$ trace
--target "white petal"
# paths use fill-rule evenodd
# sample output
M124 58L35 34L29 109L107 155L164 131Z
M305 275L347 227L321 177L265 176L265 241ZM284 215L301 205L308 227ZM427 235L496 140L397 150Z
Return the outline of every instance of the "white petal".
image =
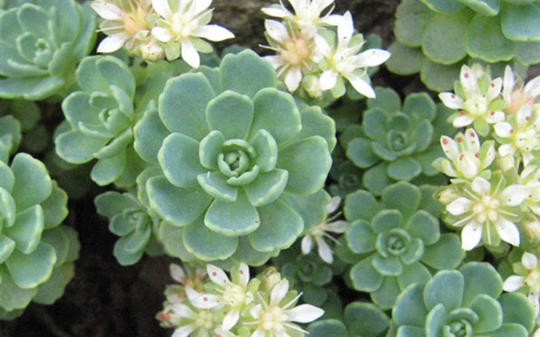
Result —
M457 128L467 126L473 123L474 122L474 118L468 115L463 115L459 116L453 120L452 125Z
M503 81L503 98L508 102L510 102L511 96L515 83L514 75L510 66L506 65L505 70Z
M525 282L525 278L522 276L512 275L505 280L503 284L503 290L509 292L513 292L519 289L523 286Z
M211 264L207 264L207 273L212 282L213 282L221 286L225 286L231 283L230 280L226 274L223 270Z
M375 98L376 96L375 92L371 86L370 84L369 84L359 76L355 75L347 75L349 76L345 76L357 92L369 98Z
M453 161L459 156L460 152L457 144L454 140L449 137L445 136L441 136L440 141L441 146L446 156Z
M301 242L301 246L302 252L305 256L311 252L313 245L313 241L310 235L305 235Z
M270 6L272 7L266 7L261 9L261 11L267 15L275 17L282 18L289 16L293 16L293 13L281 7L276 7Z
M198 27L196 31L191 35L199 37L204 38L211 41L222 41L228 39L235 38L234 34L225 28L218 25L206 25L204 26Z
M182 326L180 327L175 330L172 336L173 337L189 337L192 332L196 329L196 326L193 324L188 324L190 325Z
M514 223L506 219L501 217L495 224L495 229L496 227L497 232L503 241L507 242L515 246L519 246L520 238L519 231Z
M481 194L485 194L489 193L491 186L489 182L485 179L480 177L476 177L472 182L471 187L476 193Z
M333 253L331 248L326 241L321 237L319 236L315 238L317 242L318 248L318 253L322 260L328 264L332 264L333 262Z
M522 257L521 261L524 267L528 269L536 269L538 266L538 262L537 257L533 254L526 252L525 252Z
M176 304L171 307L174 312L179 316L185 318L196 318L197 314L191 309L187 306L183 304Z
M486 98L490 101L494 100L501 92L502 84L503 80L500 78L496 78L491 82L486 95Z
M470 128L465 131L465 136L467 148L467 150L475 154L480 151L480 141L478 136L474 129Z
M377 66L385 62L389 58L391 54L387 51L380 49L370 49L363 52L357 55L356 54L357 66L360 67L372 67Z
M106 20L116 20L121 21L122 19L123 10L119 7L109 2L97 1L93 1L90 5L95 12L102 18Z
M339 220L329 223L327 223L325 227L327 232L331 232L339 234L346 232L347 230L350 226L349 222L343 220Z
M456 216L461 215L465 213L470 210L470 205L471 207L472 202L471 200L464 197L460 197L452 202L448 205L446 206L446 210L451 214Z
M328 214L332 213L337 210L341 202L341 198L338 196L333 196L330 201L325 208L326 209L326 213Z
M465 65L463 65L461 70L460 77L460 81L464 89L464 90L467 94L476 93L478 89L477 86L477 78L475 73L472 69Z
M460 156L456 164L458 171L461 171L467 179L473 179L478 173L478 161L474 154L470 152L463 152Z
M248 265L244 263L241 263L239 266L239 281L241 286L247 287L250 278L250 274Z
M464 105L463 106L464 103L462 99L453 93L449 92L447 92L439 94L439 97L443 104L449 108L454 109L462 109Z
M250 311L251 316L255 319L258 319L261 314L262 314L263 310L263 308L261 304L257 304L259 305L254 306Z
M323 55L327 57L331 54L331 49L330 45L326 39L319 35L318 34L315 38L315 44L318 51Z
M354 25L351 13L348 10L343 16L343 18L339 24L338 27L338 46L347 46L354 32Z
M130 37L128 34L122 33L118 33L120 34L116 34L109 36L103 40L101 42L98 47L97 52L100 53L110 53L119 50Z
M192 7L190 8L190 12L197 13L201 13L208 9L212 2L212 0L196 0L191 3Z
M320 20L321 23L326 24L332 26L338 26L341 21L343 20L342 15L338 14L332 14L327 16L326 16Z
M332 70L328 70L324 72L323 73L320 78L320 87L322 91L329 90L333 88L334 88L337 82L338 74Z
M235 326L239 319L240 315L240 313L238 309L231 309L225 316L223 320L222 328L226 331L228 331Z
M289 34L286 28L282 23L275 20L265 20L265 27L266 31L270 37L274 40L278 42L282 42L286 40L289 36Z
M275 285L271 292L270 305L279 305L279 303L283 300L287 293L289 288L289 283L287 279L283 279Z
M178 282L182 284L184 284L186 279L186 275L183 269L183 268L176 264L171 264L169 268L170 269L170 273L173 279Z
M216 307L220 306L220 302L221 296L213 294L199 293L190 287L188 286L185 288L188 298L194 307L198 308L205 309L217 308Z
M260 328L258 328L258 329L254 331L251 335L251 337L264 337L266 336L266 332Z
M532 112L531 107L530 105L524 105L518 112L516 116L517 117L518 125L524 125L530 120L532 116Z
M168 2L168 0L151 0L154 10L160 15L165 18L167 18L172 15L172 12Z
M512 154L515 152L515 148L511 145L513 144L504 144L499 147L498 151L501 156L505 156L511 154Z
M182 59L189 65L194 68L198 68L200 65L200 59L198 51L196 49L191 41L187 40L181 42L182 47L181 51Z
M284 81L287 87L290 92L294 92L299 86L302 79L302 73L300 67L291 67L286 73Z
M322 316L325 311L312 305L307 304L303 304L292 309L285 311L290 321L301 323L306 323L311 322Z
M174 37L171 32L167 29L163 27L155 27L153 28L152 29L152 35L158 40L162 42L166 43L172 40Z
M282 57L278 55L273 55L269 56L265 56L264 58L271 63L275 70L276 68L276 70L285 63Z
M527 186L514 184L509 186L505 188L501 194L502 204L510 206L517 206L521 204L528 197L529 193L529 189Z
M476 247L479 243L482 237L482 225L478 223L473 220L464 227L461 234L462 244L462 249L467 251L471 250Z
M506 122L499 122L494 125L494 130L497 136L505 138L507 138L511 137L513 130L513 128L511 124Z
M527 83L523 89L523 91L527 93L533 98L534 98L539 95L540 95L540 76L538 76Z
M486 121L490 124L498 123L499 122L503 122L505 119L506 114L502 111L491 111L485 118Z

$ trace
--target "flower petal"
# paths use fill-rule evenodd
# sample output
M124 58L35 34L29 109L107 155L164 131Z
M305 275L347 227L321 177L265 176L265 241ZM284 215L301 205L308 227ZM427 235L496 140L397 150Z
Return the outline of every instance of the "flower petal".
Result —
M289 288L289 283L287 279L282 279L280 282L275 285L271 292L271 296L269 306L275 305L279 305L279 303L283 300L287 293Z
M480 177L477 177L472 181L471 186L472 190L479 194L487 194L490 190L491 186L489 182L485 179Z
M266 31L270 37L274 40L278 42L284 42L289 36L289 34L286 28L281 22L274 20L265 20L265 27Z
M152 28L152 36L153 36L159 41L166 43L170 41L174 38L173 34L171 33L169 29L162 27L156 27Z
M176 264L171 264L170 267L170 273L173 279L178 282L182 284L184 284L186 280L186 275L182 267Z
M469 115L461 115L453 120L452 125L457 128L467 126L474 122L475 119Z
M496 78L490 83L487 94L486 95L487 100L490 101L494 100L501 92L502 85L503 81L501 78Z
M376 96L375 92L371 86L371 85L359 76L357 75L351 74L353 75L346 75L346 77L357 92L369 98L375 98Z
M192 305L197 308L204 309L210 309L215 308L220 306L221 296L213 294L199 293L190 287L188 285L185 289L188 297Z
M174 312L179 316L183 318L196 318L197 314L191 309L187 306L183 304L179 303L180 304L176 304L171 307Z
M346 221L342 220L338 220L330 223L325 224L325 229L327 232L331 232L339 234L345 233L350 226L350 223Z
M160 15L165 18L167 18L172 15L172 13L168 0L151 0L154 10Z
M321 90L326 91L324 90L329 90L335 87L338 77L338 73L332 70L326 70L320 77L320 86Z
M200 65L200 59L199 54L192 42L188 40L185 40L181 42L182 47L181 50L182 59L189 65L194 68L198 68Z
M491 111L485 118L486 122L490 124L492 124L504 121L506 116L504 112L502 111Z
M247 264L245 263L240 263L239 268L239 278L240 284L246 288L249 282L250 277L249 268Z
M440 99L446 107L453 109L462 109L464 105L464 103L462 99L458 96L453 93L450 92L440 93L439 96Z
M239 319L240 315L238 308L231 308L225 316L223 320L222 326L223 330L228 331L235 326Z
M519 246L520 240L520 235L516 225L512 222L506 219L501 217L495 224L497 232L503 241L507 242L515 246Z
M213 282L218 285L223 286L230 284L231 282L225 272L221 269L211 264L208 264L206 270L207 268L207 273L212 282Z
M537 257L533 254L526 252L525 252L522 257L521 261L524 267L528 269L534 269L538 267L538 262Z
M338 26L338 46L347 46L354 32L354 25L351 13L348 10L343 16L342 20Z
M176 329L171 337L189 337L192 332L196 329L196 326L193 324L187 324L189 325L182 326Z
M280 18L283 18L289 16L294 16L292 15L294 14L282 7L276 7L270 6L272 7L265 7L260 10L265 14L269 16Z
M522 276L512 275L505 280L503 284L503 290L508 292L512 292L516 291L522 287L525 283L525 278Z
M302 252L305 256L311 252L313 245L313 240L311 236L312 235L305 235L301 242L301 246Z
M440 140L441 146L445 154L450 160L454 161L459 155L460 154L458 146L456 141L455 141L449 137L445 136L441 136Z
M461 215L469 211L471 206L472 202L471 200L464 197L460 197L452 202L448 205L446 206L446 210L451 214L457 216Z
M359 67L374 67L379 65L387 61L391 54L387 51L380 49L370 49L355 56L357 61L356 65Z
M302 323L306 323L311 322L322 316L325 311L312 305L307 304L303 304L292 309L286 311L289 321L297 322Z
M530 98L534 98L540 95L540 76L538 76L531 80L524 86L523 90L524 92L529 94Z
M97 50L98 53L111 53L120 49L124 44L130 37L128 34L124 33L120 33L109 36L100 42L100 43Z
M479 243L482 237L482 225L473 220L467 224L463 229L461 234L462 244L462 249L467 251L471 250L476 247Z
M478 91L477 82L477 78L475 73L472 69L465 65L463 65L461 69L460 77L460 81L462 85L465 92L470 96L470 94L476 93Z
M317 243L318 249L318 253L321 259L325 262L329 264L333 264L333 252L331 248L328 244L324 239L323 237L319 236L315 237Z
M524 200L528 198L529 194L529 190L526 186L514 184L509 186L505 188L501 194L502 202L503 205L512 206L517 206L521 204Z
M95 12L102 18L106 20L116 20L121 21L122 19L123 10L119 7L110 2L98 1L93 1L90 5Z
M299 86L302 79L302 72L300 67L292 67L286 72L285 79L284 81L289 91L292 92L296 91Z
M199 37L204 38L211 41L222 41L228 39L235 38L234 34L227 29L223 27L216 25L205 25L205 26L198 27L198 29L191 35Z

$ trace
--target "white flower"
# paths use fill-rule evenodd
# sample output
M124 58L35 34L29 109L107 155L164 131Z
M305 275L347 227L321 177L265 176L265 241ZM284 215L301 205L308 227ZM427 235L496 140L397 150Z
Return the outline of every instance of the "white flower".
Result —
M475 129L483 136L487 135L489 128L485 130L486 124L493 124L499 122L504 121L505 115L502 110L505 105L504 101L500 99L502 84L502 79L498 78L491 80L488 75L478 66L470 68L464 64L461 69L460 80L463 98L459 96L455 93L447 92L439 94L441 100L448 108L460 110L457 114L452 115L452 125L457 128L467 126L475 123ZM485 88L478 79L482 77L488 78L489 84Z
M284 279L275 285L271 292L269 303L260 295L261 304L258 304L250 310L250 314L256 320L252 322L246 322L245 325L257 325L257 329L253 332L252 337L258 337L277 336L281 337L290 336L290 331L295 330L304 333L308 333L292 322L304 323L308 323L318 318L324 314L323 310L312 305L306 304L294 307L300 295L285 304L282 303L288 292L289 286L288 280Z
M521 109L514 115L508 116L508 121L495 124L494 129L498 141L503 144L499 148L499 153L503 156L508 154L517 155L523 159L523 164L527 165L536 157L540 154L540 113L536 110L532 110L530 105L523 105Z
M216 324L214 321L215 312L209 310L197 308L193 309L184 304L172 304L172 310L176 316L179 322L182 322L179 327L175 329L172 337L188 337L194 332L198 332L199 336L210 336L211 332L216 328Z
M369 78L367 75L367 68L377 66L383 63L390 57L390 53L384 50L378 49L372 49L359 53L364 43L363 39L359 40L360 34L353 37L354 31L354 26L351 13L347 11L340 21L337 30L337 43L334 50L326 39L319 35L316 36L315 41L320 52L324 55L326 62L323 66L323 72L320 78L320 86L323 91L332 89L342 81L342 77L348 80L356 91L367 97L371 98L375 97L375 93L369 82Z
M287 26L275 20L265 20L265 26L270 46L262 46L262 47L273 50L278 54L264 57L273 65L277 72L277 76L283 79L289 91L293 92L297 90L303 77L303 72L308 72L320 62L321 56L317 51L314 40L317 33L316 28L312 27L304 28L300 30L288 24Z
M172 10L168 0L151 0L154 8L161 18L158 22L156 27L152 28L152 35L158 40L166 44L165 49L165 53L168 60L173 60L179 57L181 52L182 59L187 63L194 68L200 67L200 58L198 52L212 52L212 47L202 39L213 41L220 41L235 37L230 31L217 25L207 25L211 18L212 9L207 9L211 4L211 0L179 0L175 2L175 11Z
M461 234L463 250L471 250L477 246L483 237L486 244L491 245L496 245L497 237L515 246L520 244L520 235L517 226L513 221L517 220L518 216L515 212L517 208L528 196L528 190L525 186L514 184L502 189L504 178L500 176L492 179L494 186L488 181L481 177L476 177L469 186L464 188L461 196L449 203L445 208L457 221L449 223L456 227L463 227Z
M227 306L227 313L223 321L222 329L226 331L230 330L238 321L240 316L240 312L245 306L253 301L254 296L247 288L249 281L249 268L245 263L241 263L238 268L232 268L232 277L234 282L232 282L223 270L211 264L207 264L207 273L211 281L217 285L216 290L217 294L199 293L186 286L186 290L188 297L193 305L198 308L205 309L218 309Z
M333 10L334 6L333 5L334 0L289 0L294 12L289 11L285 6L281 0L280 1L280 5L273 5L261 9L267 15L291 21L299 28L314 26L321 26L325 25L334 26L338 25L340 19L340 15L334 14L330 14ZM327 14L321 17L322 12L332 5L332 7L328 10Z
M528 196L524 203L526 208L527 208L534 214L538 217L540 217L540 161L535 161L523 169L520 175L519 182L525 186L528 190Z
M349 223L343 220L333 221L333 220L341 215L341 212L332 217L313 228L311 232L306 234L302 240L301 244L302 248L302 252L305 256L310 253L313 247L314 241L318 247L318 253L322 260L329 264L333 264L333 254L332 249L329 244L325 241L324 237L325 237L339 244L335 238L329 234L329 232L339 234L346 232L350 225ZM342 199L336 196L332 198L326 209L327 215L335 212L339 206Z
M109 36L99 43L97 51L101 53L108 53L113 52L119 49L124 45L130 52L138 54L142 43L146 41L149 36L151 28L148 17L156 16L149 0L137 0L115 1L99 0L93 1L90 5L104 21L100 25L100 31Z
M527 294L528 298L535 310L536 315L538 316L540 312L540 272L538 266L538 258L533 254L525 252L522 257L521 263L522 267L519 271L525 272L520 275L513 275L506 279L503 284L503 289L508 292L514 292L519 290L522 288Z
M508 114L514 114L521 110L523 106L527 105L529 106L533 106L537 97L540 95L540 76L537 77L529 81L525 86L521 80L516 80L510 66L506 66L503 81L503 89L502 94L504 99L508 104L505 110Z
M495 146L493 141L488 141L481 145L477 133L471 128L462 133L458 133L455 137L455 140L443 135L440 140L441 146L445 154L448 159L440 158L434 161L433 166L448 176L460 178L467 180L471 180L484 170L491 165L495 158Z

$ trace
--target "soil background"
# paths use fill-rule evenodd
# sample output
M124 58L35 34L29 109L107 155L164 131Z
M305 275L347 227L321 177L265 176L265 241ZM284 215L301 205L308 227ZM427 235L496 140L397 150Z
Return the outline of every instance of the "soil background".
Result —
M145 257L134 266L123 267L118 264L112 254L113 246L117 239L108 229L108 221L97 215L93 202L93 197L106 189L95 189L92 194L82 200L70 200L70 214L66 223L77 230L82 247L80 253L80 257L76 263L76 275L66 289L64 296L51 306L31 304L22 316L10 322L0 322L0 337L153 337L170 336L173 331L160 328L154 315L162 308L164 286L173 282L169 275L168 265L175 260L167 257ZM215 8L213 22L229 28L237 36L233 43L249 47L260 53L266 52L258 45L265 44L264 33L264 22L265 16L259 8L278 2L267 0L213 0ZM399 0L337 0L334 13L342 14L349 9L354 17L356 28L365 35L373 33L380 35L383 40L383 47L387 47L393 40L392 34L395 10ZM400 92L421 90L422 86L416 77L400 77L389 73L382 67L374 79L374 83L390 86ZM227 44L217 44L217 48L225 48ZM59 109L53 106L48 109Z

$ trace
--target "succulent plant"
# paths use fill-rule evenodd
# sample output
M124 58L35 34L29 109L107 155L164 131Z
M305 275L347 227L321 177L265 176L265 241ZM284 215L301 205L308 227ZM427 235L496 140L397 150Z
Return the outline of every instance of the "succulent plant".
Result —
M76 234L70 227L60 225L67 215L67 194L51 180L45 167L41 162L25 153L18 153L9 163L9 153L13 144L11 135L0 131L0 183L0 295L0 319L9 319L21 314L31 301L46 304L51 304L62 295L66 285L73 275L73 262L78 256L79 245Z
M464 253L460 248L460 241L457 235L449 233L441 234L438 217L443 207L431 197L436 187L426 186L418 187L406 182L400 182L385 188L379 203L370 192L361 190L348 196L345 203L344 212L351 225L345 235L348 248L359 256L359 261L355 263L350 272L353 287L360 291L369 292L374 303L384 310L392 308L399 294L409 285L415 283L423 284L431 278L431 270L451 269L456 268L464 257Z
M69 95L62 103L62 108L70 128L64 128L55 138L57 154L69 163L80 164L88 162L94 159L99 159L92 170L91 176L94 181L100 185L106 185L121 179L122 174L126 171L127 163L135 161L137 156L131 147L133 140L133 133L132 128L136 121L133 103L136 85L134 77L125 63L112 56L93 56L84 58L78 68L76 74L77 82L81 89Z
M5 77L0 80L0 97L12 99L41 100L55 95L64 96L66 92L73 84L73 74L77 63L92 50L95 39L95 20L92 12L88 5L82 5L73 0L34 0L22 2L0 13L0 38L2 42L2 47L0 53L0 75Z
M464 265L458 270L451 270L439 271L426 285L418 284L411 285L400 295L392 313L392 322L389 336L412 336L416 337L429 336L528 336L534 325L535 312L525 296L515 293L506 294L501 296L503 289L503 283L501 277L493 267L486 263L471 262Z
M422 80L431 90L444 91L451 89L454 80L458 79L460 68L462 64L480 60L487 63L511 63L526 66L540 62L540 48L538 22L540 15L537 8L538 0L483 0L479 1L471 0L406 0L401 3L396 12L395 33L397 40L389 49L393 56L387 63L390 70L402 75L420 72Z
M152 254L160 251L160 245L156 240L154 232L160 223L160 219L149 215L146 208L132 193L120 193L111 191L102 194L96 197L95 203L98 213L109 218L109 228L112 233L121 237L116 243L114 247L113 254L121 265L132 265L139 261L145 252Z
M148 110L135 129L135 148L142 158L161 167L162 174L148 179L146 186L152 210L165 221L180 228L182 240L187 250L201 260L221 260L229 258L238 251L244 261L260 256L262 262L280 249L289 247L302 232L318 225L329 197L321 190L331 165L330 152L336 144L334 123L318 107L310 107L299 111L292 96L276 89L276 77L271 65L251 51L244 51L236 55L225 56L219 69L201 68L200 72L185 74L168 81L160 98L158 110Z
M371 303L361 302L352 302L344 309L342 320L332 319L327 319L319 320L310 324L307 329L310 337L325 337L329 336L340 337L356 336L361 337L381 337L386 336L390 323L389 317L379 308Z
M397 93L390 89L377 88L377 99L368 101L368 110L363 114L362 129L363 135L353 139L348 143L347 156L356 165L361 168L367 169L363 176L363 183L365 187L375 194L379 195L383 189L394 181L409 181L421 175L433 176L438 173L431 165L433 160L443 155L437 142L440 136L445 133L448 126L444 120L451 111L440 104L436 105L430 97L424 93L408 95L402 105Z

